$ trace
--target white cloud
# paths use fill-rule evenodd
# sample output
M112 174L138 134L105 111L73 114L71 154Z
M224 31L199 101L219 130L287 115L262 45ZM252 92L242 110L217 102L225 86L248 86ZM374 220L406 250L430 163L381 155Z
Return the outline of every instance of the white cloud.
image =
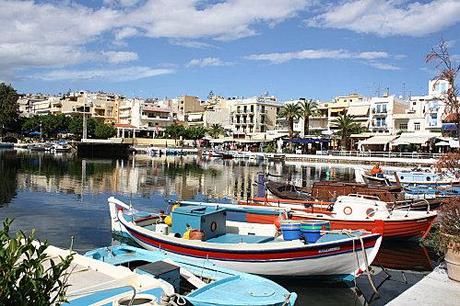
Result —
M387 52L379 51L371 51L356 53L341 49L336 50L318 49L306 49L308 50L294 51L296 52L273 53L269 53L255 54L247 56L246 59L252 60L263 61L268 61L275 64L279 64L293 60L302 60L325 59L362 59L366 60L388 58L389 56Z
M138 59L138 57L137 53L133 52L115 51L105 51L101 53L107 60L110 63L115 63L115 64L133 61Z
M44 73L40 73L32 75L32 78L47 81L70 80L94 80L94 79L110 81L114 82L129 81L169 74L174 73L174 69L158 69L140 66L132 67L113 69L102 69L80 70L55 70Z
M229 62L225 62L215 57L205 57L207 58L194 59L190 60L186 65L187 68L196 67L219 66L226 66L233 65L233 63Z
M124 39L135 36L157 38L161 37L170 39L173 44L196 48L206 48L212 46L196 39L235 39L256 34L256 26L263 24L271 26L294 16L308 5L311 0L271 0L268 6L266 0L232 0L213 2L206 2L194 0L105 0L103 7L91 8L73 1L55 1L48 3L36 0L20 1L0 0L0 77L9 76L19 69L34 68L53 68L73 65L91 60L96 61L105 60L100 56L104 49L100 47L96 50L89 50L89 44L95 42L92 46L100 46L106 39L105 35L114 35L113 45L125 46ZM134 59L134 55L126 53L123 61L129 59Z
M140 32L135 28L131 27L124 27L120 29L117 29L115 32L115 36L116 40L122 40L136 35Z
M401 70L401 68L392 64L377 62L373 61L369 61L371 62L367 62L367 64L377 69L383 70L394 71Z
M169 42L171 45L175 45L190 48L202 49L207 48L214 48L216 47L211 44L202 42L194 40L174 39L170 39Z
M148 37L188 38L209 37L223 40L227 40L250 36L257 33L253 26L258 23L275 24L293 16L298 12L306 7L310 0L272 0L268 3L264 0L233 0L211 4L202 7L198 7L203 2L191 0L150 0L144 5L129 13L126 19L134 26L142 28Z
M383 36L397 35L418 36L422 36L439 31L460 22L460 1L456 0L435 0L419 2L410 2L403 0L347 0L342 3L328 8L325 12L306 21L307 25L313 27L320 27L346 29L361 33L371 33Z

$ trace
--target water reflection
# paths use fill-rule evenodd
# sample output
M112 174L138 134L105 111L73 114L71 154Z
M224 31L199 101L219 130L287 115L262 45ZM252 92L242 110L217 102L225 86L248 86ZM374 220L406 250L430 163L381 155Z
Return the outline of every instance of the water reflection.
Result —
M144 156L132 157L128 160L106 160L80 159L67 155L58 155L0 150L0 218L15 217L14 227L26 230L36 228L40 238L45 238L57 246L68 247L71 235L75 236L75 248L82 251L112 244L110 221L106 199L113 194L126 202L131 202L141 209L149 210L167 208L168 200L183 199L215 199L219 201L227 201L254 196L257 192L256 179L259 171L279 176L297 185L309 185L318 180L353 180L353 167L346 166L291 163L262 163L240 160L202 160L191 156L151 158ZM429 254L417 244L404 242L384 244L374 265L374 281L379 288L380 296L374 294L364 276L357 279L357 289L329 284L310 283L297 280L280 280L281 284L299 294L299 305L304 305L313 301L317 304L364 305L370 301L374 305L383 305L420 279L433 268Z

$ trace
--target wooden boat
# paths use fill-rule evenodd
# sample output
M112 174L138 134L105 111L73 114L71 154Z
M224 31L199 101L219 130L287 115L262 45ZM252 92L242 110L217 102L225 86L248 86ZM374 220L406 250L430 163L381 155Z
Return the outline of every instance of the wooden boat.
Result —
M319 220L325 220L329 221L333 230L348 229L361 229L373 232L381 232L385 239L396 238L414 238L423 237L428 233L437 214L435 211L420 211L393 209L389 208L387 204L374 197L359 195L351 195L347 196L341 196L331 205L326 208L323 206L316 207L313 205L305 206L298 203L286 202L240 202L247 206L264 204L272 207L284 209L290 209L290 213L294 219ZM272 217L271 219L259 219L260 222L274 222L276 218Z
M163 296L174 296L174 287L167 282L148 275L142 275L135 273L124 267L116 267L110 264L74 253L71 265L67 271L69 273L68 280L69 286L66 293L66 297L68 301L66 305L78 306L89 305L142 305L159 305ZM60 260L60 258L69 255L70 251L50 246L46 250L46 254L55 262ZM45 268L50 266L50 261L44 263Z
M278 229L272 224L259 224L243 222L232 222L226 220L227 210L219 207L186 206L178 208L172 212L172 224L171 228L160 223L162 217L157 215L135 217L128 205L112 197L108 199L112 222L112 231L117 232L123 232L133 239L144 248L151 250L161 249L167 253L182 256L188 259L208 260L220 266L244 272L262 275L277 276L314 276L340 278L354 277L363 272L376 256L381 242L381 235L361 232L342 232L326 233L315 243L308 244L299 239L288 241L276 235ZM187 224L204 232L205 241L184 239L182 234L186 234ZM258 209L251 208L249 212L256 214Z
M118 266L125 266L138 273L146 273L169 282L173 285L175 290L179 294L169 299L180 305L181 302L192 305L237 306L262 306L266 305L281 306L294 306L297 297L296 293L288 291L274 282L259 276L253 275L219 267L209 261L185 259L159 250L152 251L126 245L119 245L97 249L89 252L85 256Z
M265 184L267 189L275 196L283 199L304 200L335 201L338 196L353 194L359 194L373 196L377 197L381 200L387 202L392 202L404 200L404 194L399 186L385 187L349 182L325 181L315 182L312 187L299 187L291 184L287 184L268 180Z
M349 182L325 181L315 182L312 187L298 187L294 185L280 183L272 181L267 181L266 186L269 191L280 199L255 197L253 200L257 202L281 202L289 200L290 203L297 203L306 206L317 206L324 202L323 205L332 205L338 196L353 194L357 194L376 197L385 202L394 209L404 209L419 210L436 209L442 205L449 196L460 195L460 193L454 191L450 192L440 192L435 195L431 193L427 195L419 193L416 196L414 191L403 189L399 186L379 186Z

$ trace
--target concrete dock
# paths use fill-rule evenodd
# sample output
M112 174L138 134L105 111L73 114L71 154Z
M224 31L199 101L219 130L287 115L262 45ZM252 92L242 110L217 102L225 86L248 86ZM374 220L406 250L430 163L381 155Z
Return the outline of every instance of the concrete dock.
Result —
M387 304L391 306L417 305L418 306L426 305L449 306L456 306L460 305L460 283L449 279L447 275L447 271L442 267L438 267L416 284L394 299Z

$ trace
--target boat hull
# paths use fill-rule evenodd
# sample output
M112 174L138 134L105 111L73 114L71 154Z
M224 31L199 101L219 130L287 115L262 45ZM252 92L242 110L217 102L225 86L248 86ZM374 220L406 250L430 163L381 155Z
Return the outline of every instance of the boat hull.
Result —
M120 220L126 233L140 245L145 248L151 250L160 250L189 259L200 259L207 260L223 267L243 272L269 276L327 276L337 278L359 275L365 268L365 261L360 242L358 238L344 240L282 249L278 248L266 249L247 248L248 244L242 243L231 249L207 247L177 243L166 237L159 237L154 233L150 235L138 230L130 224ZM362 238L368 262L371 263L375 258L381 243L381 235L367 235Z

